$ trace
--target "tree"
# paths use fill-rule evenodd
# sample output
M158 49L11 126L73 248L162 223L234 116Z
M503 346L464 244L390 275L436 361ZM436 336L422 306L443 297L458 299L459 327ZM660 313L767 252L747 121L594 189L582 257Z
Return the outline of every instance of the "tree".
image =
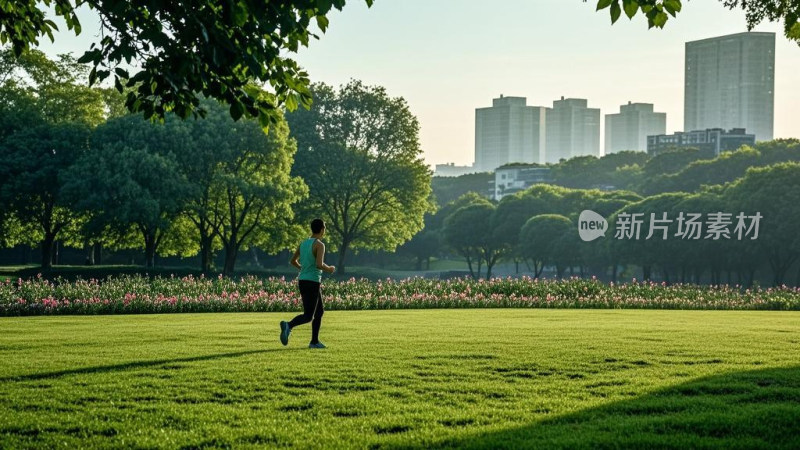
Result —
M307 188L300 178L289 176L296 145L288 136L288 129L283 118L266 134L254 120L232 121L221 104L214 100L206 99L203 106L210 112L204 120L190 121L183 124L187 129L191 145L180 158L180 169L191 182L190 193L183 208L183 214L194 226L199 238L202 270L209 271L215 249L224 248L226 253L224 272L232 274L238 251L256 245L267 251L279 251L288 245L288 239L296 237L300 230L290 224L294 214L288 207L307 195Z
M484 237L492 234L489 216L494 206L487 200L482 198L475 198L472 202L458 208L445 218L443 232L445 242L461 256L465 258L472 278L476 279L480 276L481 268L481 263L484 259L481 242ZM477 270L473 269L473 264L477 264Z
M765 166L781 162L792 161L800 161L800 144L794 140L777 140L760 142L753 147L746 146L734 151L726 151L711 159L700 159L691 162L676 173L656 175L649 178L642 186L642 191L646 194L651 195L663 192L697 192L702 186L719 185L733 181L743 176L749 167Z
M642 171L646 178L650 178L660 175L676 173L695 161L707 159L711 159L715 157L713 151L707 150L700 150L696 148L691 147L687 148L676 148L659 153L648 160L643 166Z
M416 259L415 270L422 270L422 263L426 261L426 268L430 270L430 258L435 255L440 251L441 243L441 234L436 230L430 229L427 224L430 213L426 217L426 225L424 229L416 234L407 242L398 248L398 251L412 256Z
M298 149L293 172L303 178L309 187L309 197L302 207L303 217L323 215L338 255L337 271L344 273L347 252L354 249L392 250L409 239L422 228L424 214L433 210L431 195L431 173L421 158L418 135L419 125L403 98L390 98L384 88L367 86L355 80L335 91L325 84L314 84L314 106L309 110L301 109L286 115L292 134L297 139Z
M520 231L527 220L534 215L550 212L546 201L527 192L519 192L505 197L500 201L493 215L493 232L505 238L510 248L509 254L513 257L517 271L519 262L529 263L531 261L522 251L518 244ZM528 267L538 274L542 270L535 260L534 267Z
M42 250L42 267L51 268L53 243L67 230L71 230L76 217L65 200L60 173L72 165L86 149L89 129L104 120L107 114L107 102L113 99L96 89L80 84L79 77L88 70L68 56L62 55L57 61L51 61L40 51L32 51L17 59L6 49L0 52L0 159L4 162L0 173L0 206L13 214L16 220L30 232L17 234L26 243L40 242Z
M538 262L537 277L544 265L552 264L556 267L557 277L561 278L566 268L574 264L578 258L579 249L577 244L578 240L578 231L572 222L565 216L554 214L544 214L531 217L521 229L519 246L525 257Z
M445 205L455 200L468 192L474 192L484 196L488 195L489 183L494 180L494 173L488 172L467 174L456 177L448 177L434 176L432 179L432 188L437 204L441 205Z
M748 32L764 20L784 22L784 31L787 39L796 41L800 46L800 5L797 1L777 0L759 0L755 1L739 0L721 0L725 6L731 9L741 8L746 14ZM598 0L597 10L609 9L612 24L618 20L623 10L630 20L640 11L646 16L650 28L654 27L663 28L671 14L674 18L682 8L682 0L622 0L620 6L620 0Z
M290 175L296 143L289 138L289 128L282 118L265 133L254 121L243 121L228 124L221 137L224 141L217 150L222 154L212 190L214 223L218 223L217 234L221 240L225 251L225 262L223 273L232 275L239 250L254 246L273 252L287 248L300 232L301 228L292 225L294 216L291 206L307 195L307 189L300 177Z
M167 125L145 121L140 116L128 116L111 120L99 127L92 135L89 150L68 170L62 174L67 192L76 210L95 213L95 220L116 230L123 237L132 226L141 237L140 245L145 249L145 267L153 267L155 255L163 243L167 232L180 211L183 201L189 189L189 182L178 170L176 149L188 142L188 136L176 133Z
M636 151L618 151L599 158L592 156L577 156L561 162L552 167L552 173L554 184L572 188L589 189L604 185L611 185L617 188L628 188L632 180L620 175L619 170L625 167L644 165L650 157L646 152Z
M800 237L797 232L797 224L800 220L800 211L795 200L800 197L800 163L788 162L766 167L748 169L744 177L738 180L725 189L723 195L731 204L739 207L735 213L742 212L748 215L759 213L762 217L759 224L758 236L755 241L766 258L772 270L775 285L783 284L788 270L800 257Z
M736 151L724 152L712 159L703 159L691 162L679 172L672 174L660 175L649 179L642 189L643 193L650 195L666 192L694 192L704 185L717 185L732 181L742 176L748 167L760 165L760 152L750 147L745 146Z
M235 120L245 114L259 119L262 125L279 121L278 107L284 103L291 110L301 103L308 106L310 99L308 75L285 52L296 52L300 46L308 46L310 38L317 37L309 30L314 24L324 33L328 25L327 16L333 8L341 10L346 0L221 1L199 0L182 0L175 2L108 0L46 0L42 2L24 0L3 3L0 19L0 43L11 43L14 53L19 56L26 52L44 36L54 39L55 23L46 18L45 8L54 5L55 14L65 20L67 28L80 35L81 27L75 8L85 4L99 15L101 27L100 39L92 44L79 61L94 65L88 77L90 85L112 77L119 92L130 87L125 104L133 112L142 111L146 117L163 117L169 110L184 118L197 111L201 94L230 104L230 114ZM251 81L270 84L276 95L268 97L252 86ZM132 65L142 68L131 76L125 68ZM368 6L374 0L366 0Z
M24 242L32 244L38 239L41 246L41 267L47 269L52 266L52 253L55 239L76 219L63 195L63 182L59 178L59 173L72 165L86 149L86 143L89 133L88 127L79 123L49 124L44 123L13 134L0 147L0 157L5 163L8 177L0 195L21 222L36 225L36 234L27 236Z

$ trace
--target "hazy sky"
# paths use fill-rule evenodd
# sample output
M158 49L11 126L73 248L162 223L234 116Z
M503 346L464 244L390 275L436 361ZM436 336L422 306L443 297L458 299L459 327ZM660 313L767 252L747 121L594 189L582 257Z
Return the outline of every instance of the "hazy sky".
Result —
M642 15L630 21L624 16L612 27L607 11L594 12L596 1L564 0L378 0L368 9L362 0L349 0L343 11L331 14L329 31L295 57L314 80L338 86L353 78L386 87L391 96L404 96L421 125L421 142L426 161L431 164L450 162L470 165L474 158L474 108L489 106L498 95L527 97L529 105L550 106L559 96L587 98L591 107L600 108L602 115L619 112L619 106L628 101L653 103L657 112L667 112L667 132L682 131L684 42L747 31L742 11L728 11L719 0L687 0L677 18L670 18L664 30L649 29ZM754 30L776 32L775 107L775 137L800 137L800 47L784 38L780 24L762 24ZM47 44L40 47L50 55L70 49L80 55L94 34L91 14L82 14L85 32L79 39L61 33L56 46Z

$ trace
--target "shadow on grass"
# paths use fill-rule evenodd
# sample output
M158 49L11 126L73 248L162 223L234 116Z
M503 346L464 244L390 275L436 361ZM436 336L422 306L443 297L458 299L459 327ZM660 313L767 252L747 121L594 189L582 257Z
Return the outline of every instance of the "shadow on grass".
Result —
M31 381L72 375L85 374L93 374L120 371L164 365L190 362L205 361L228 358L234 358L242 356L280 351L303 350L303 347L294 347L290 348L279 348L247 351L208 355L184 358L154 360L146 361L137 361L113 365L89 367L80 368L15 376L9 376L0 378L0 382L10 382Z
M657 391L643 396L536 422L527 426L489 433L464 436L424 446L427 447L506 448L775 448L800 449L800 366L795 367L737 372L703 378Z

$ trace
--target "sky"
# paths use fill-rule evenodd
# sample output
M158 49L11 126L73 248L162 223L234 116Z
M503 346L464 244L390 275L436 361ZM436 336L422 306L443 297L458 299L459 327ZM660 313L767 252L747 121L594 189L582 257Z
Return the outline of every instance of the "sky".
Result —
M562 96L587 99L590 107L601 109L601 115L619 112L619 106L629 101L653 103L657 112L667 112L667 133L683 130L683 94L684 42L746 31L744 11L726 9L719 0L684 0L683 10L662 29L647 29L646 19L638 14L631 22L624 15L612 27L607 10L595 12L595 0L376 0L370 9L363 0L349 0L343 10L331 13L329 30L293 56L309 73L311 80L338 86L356 78L370 85L384 86L391 97L403 97L420 122L420 142L427 164L454 163L465 166L474 162L474 109L491 105L493 99L502 95L527 97L527 105L549 106ZM779 23L763 23L753 30L776 32L775 103L775 138L800 137L800 88L800 46L785 39ZM80 12L85 31L78 38L64 31L58 34L54 45L45 40L40 48L50 55L71 51L79 55L96 39L97 19L90 11Z

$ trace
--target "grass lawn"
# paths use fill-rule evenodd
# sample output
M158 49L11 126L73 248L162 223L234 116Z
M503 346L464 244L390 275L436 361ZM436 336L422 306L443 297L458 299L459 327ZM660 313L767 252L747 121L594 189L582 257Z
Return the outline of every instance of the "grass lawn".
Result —
M278 343L278 321L292 315L270 313L0 318L0 448L49 447L256 447L349 448L462 446L480 448L561 447L800 448L800 312L765 312L604 310L494 310L335 311L326 313L321 337L328 350L308 350L309 326L297 327L287 348Z

